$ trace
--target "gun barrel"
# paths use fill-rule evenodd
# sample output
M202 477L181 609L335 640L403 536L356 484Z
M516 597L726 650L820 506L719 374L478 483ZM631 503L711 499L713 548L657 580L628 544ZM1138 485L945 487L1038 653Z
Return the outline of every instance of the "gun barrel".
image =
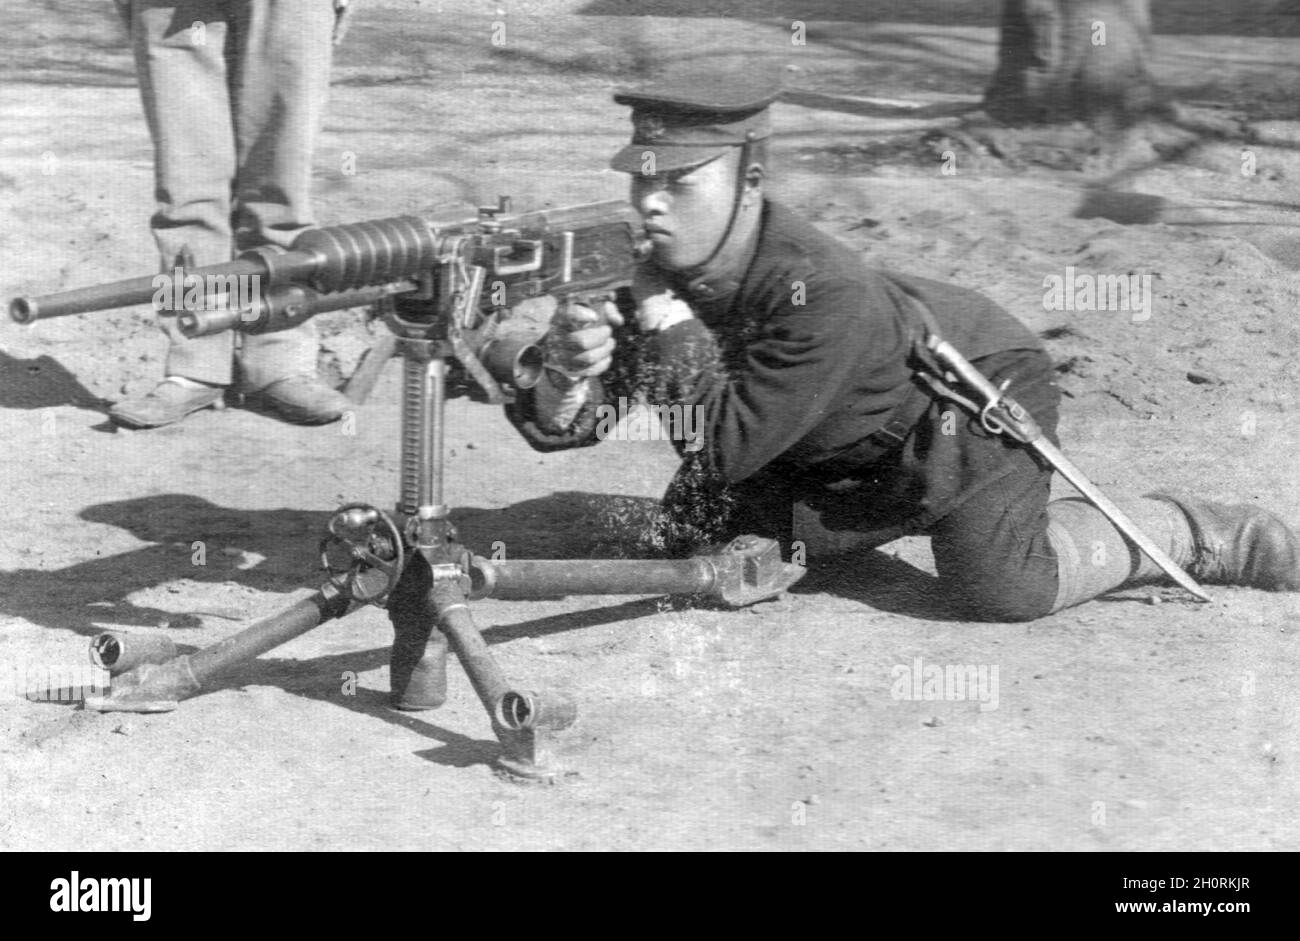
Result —
M184 300L196 285L206 298L231 293L231 286L253 278L263 294L278 286L299 282L327 295L415 277L434 266L438 249L436 231L418 217L405 216L305 230L289 250L265 246L243 253L238 259L222 264L174 271L47 295L14 298L9 307L11 319L25 325L41 319L154 303L161 310L184 310L189 304Z
M18 297L11 301L9 311L12 319L21 324L28 324L37 320L152 303L160 291L166 290L168 298L172 296L170 285L174 272L130 279L34 297ZM266 267L260 259L242 258L225 264L192 269L184 272L184 278L200 278L205 285L209 277L218 278L259 276L265 274Z

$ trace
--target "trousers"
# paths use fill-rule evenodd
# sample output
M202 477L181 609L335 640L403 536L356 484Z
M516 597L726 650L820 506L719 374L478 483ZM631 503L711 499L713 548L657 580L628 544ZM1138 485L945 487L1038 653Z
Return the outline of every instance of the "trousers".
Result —
M134 0L120 5L128 21L144 109L154 146L156 210L149 223L166 273L182 259L199 266L228 262L233 253L262 245L288 246L303 229L313 224L309 194L313 150L328 97L335 9L331 0ZM159 324L169 343L164 373L222 386L232 384L237 352L243 389L253 392L287 376L315 372L316 340L311 324L278 333L244 336L238 352L233 332L188 340L178 330L174 312L160 312Z
M844 548L869 548L906 534L929 535L941 592L953 607L974 620L1030 621L1120 587L1159 579L1162 572L1120 534L1099 510L1080 498L1049 499L1053 470L1022 445L985 431L976 419L945 400L936 400L898 453L861 473L861 486L796 499L794 537ZM998 384L1010 379L1011 394L1033 415L1048 438L1056 443L1059 396L1050 359L1040 351L1010 351L975 361L975 365ZM1165 500L1135 499L1122 501L1126 514L1179 564L1187 564L1194 554L1191 530L1184 514Z

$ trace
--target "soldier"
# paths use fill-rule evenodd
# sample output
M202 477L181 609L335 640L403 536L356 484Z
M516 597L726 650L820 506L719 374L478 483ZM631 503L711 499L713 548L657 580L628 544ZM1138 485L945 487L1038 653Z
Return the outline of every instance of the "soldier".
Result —
M165 274L177 267L225 263L235 252L267 244L287 247L312 220L308 197L313 148L327 99L333 38L340 35L348 0L188 0L184 2L117 0L133 42L143 103L155 149L155 174L158 208L150 222ZM317 379L315 330L309 324L279 333L244 336L238 352L233 332L187 340L178 329L175 311L160 311L160 325L169 342L163 380L145 396L116 404L108 414L118 425L147 429L177 422L193 412L219 404L236 379L234 364L238 357L240 390L255 395L289 421L314 424L337 420L349 406L347 399Z
M1124 585L1163 577L1092 505L1078 498L1048 502L1051 468L914 379L927 320L999 387L1005 381L1054 443L1059 395L1051 362L1035 335L987 298L952 285L871 269L853 252L765 197L769 111L780 86L745 75L689 76L614 95L632 110L633 138L611 164L631 176L631 200L643 217L655 251L628 297L600 312L578 306L557 312L548 333L547 377L507 411L511 420L538 451L596 443L597 406L624 396L697 410L704 446L692 451L676 443L684 462L665 496L661 535L678 554L746 531L791 542L793 506L828 531L853 531L875 545L907 532L930 535L941 590L970 618L1009 621L1033 620ZM1300 589L1300 557L1295 536L1279 518L1253 506L1230 506L1187 496L1159 494L1130 503L1126 511L1172 558L1200 580L1278 590Z

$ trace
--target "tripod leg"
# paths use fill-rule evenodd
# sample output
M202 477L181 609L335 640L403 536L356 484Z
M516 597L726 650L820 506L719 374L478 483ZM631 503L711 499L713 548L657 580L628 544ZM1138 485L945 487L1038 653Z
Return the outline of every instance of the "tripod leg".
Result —
M576 706L568 696L555 691L542 693L514 689L506 678L474 623L458 578L435 578L428 594L428 605L436 614L441 631L449 641L490 719L493 731L503 748L497 766L515 778L552 782L564 773L558 766L555 751L558 733L572 724L576 717Z
M176 656L161 662L143 662L113 678L111 695L86 699L86 709L104 712L115 711L158 712L175 710L177 702L201 691L215 676L277 647L327 621L347 614L349 601L327 582L316 594L225 639L191 654Z
M358 367L345 385L345 394L350 400L359 405L364 403L378 380L386 363L393 357L396 349L396 338L390 333L379 339L365 354Z
M428 604L428 594L433 582L427 560L413 552L388 603L389 616L394 628L394 638L390 663L391 700L394 707L407 712L439 708L446 701L448 642L442 631L434 629L436 619Z

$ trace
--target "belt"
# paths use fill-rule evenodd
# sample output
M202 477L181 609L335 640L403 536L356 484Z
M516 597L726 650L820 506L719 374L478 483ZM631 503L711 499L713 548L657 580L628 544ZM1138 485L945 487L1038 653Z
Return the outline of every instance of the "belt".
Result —
M858 441L809 469L809 473L819 482L825 484L855 476L861 470L900 448L911 434L934 399L927 386L913 379L912 386L897 405L891 410L882 426Z

